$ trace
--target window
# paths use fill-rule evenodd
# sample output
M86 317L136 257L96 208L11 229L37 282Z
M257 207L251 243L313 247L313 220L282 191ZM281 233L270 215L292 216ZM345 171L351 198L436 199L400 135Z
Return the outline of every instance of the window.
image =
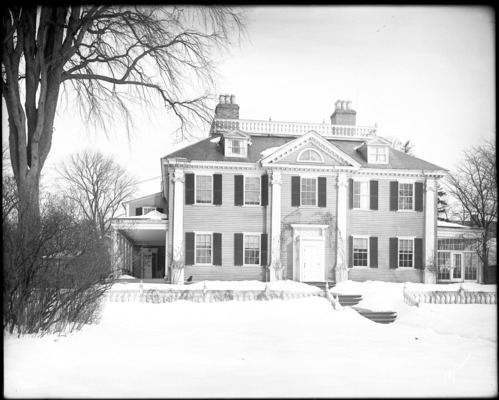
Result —
M144 215L152 211L154 211L158 208L154 207L147 207L143 206L142 209L142 211L143 215Z
M195 234L195 264L212 264L212 234Z
M388 147L386 147L368 146L368 162L371 163L377 163L384 164L388 162Z
M413 239L399 239L398 256L399 261L398 266L403 268L406 267L412 268L414 264L413 263L413 259L414 251L413 246L414 242Z
M301 205L307 206L313 206L317 205L317 178L301 178Z
M323 161L322 156L316 150L310 149L306 149L299 154L297 161L303 162L307 162L322 163Z
M246 156L246 141L244 140L228 139L228 148L227 146L228 151L228 155L233 155Z
M368 255L368 247L369 242L368 238L357 238L353 237L353 267L367 267L369 258Z
M369 181L353 181L353 208L360 209L369 209Z
M196 203L205 204L212 204L212 176L196 175Z
M260 177L245 177L244 196L244 205L260 205Z
M414 183L404 183L400 182L398 190L398 210L414 210L413 204L414 205L413 199L414 195Z
M244 265L260 265L260 235L244 235Z

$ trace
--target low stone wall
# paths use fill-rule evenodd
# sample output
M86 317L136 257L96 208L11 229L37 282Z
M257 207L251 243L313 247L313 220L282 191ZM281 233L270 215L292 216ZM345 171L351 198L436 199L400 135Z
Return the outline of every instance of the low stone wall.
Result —
M182 290L174 289L160 290L154 289L132 290L111 290L106 293L107 300L113 302L126 302L133 301L153 303L164 303L182 300L197 302L212 302L229 301L233 300L238 301L262 301L278 299L285 300L296 299L308 297L325 297L325 291L309 292L303 292L273 291L268 289L262 290L209 290L205 289L199 290Z
M437 304L497 304L497 292L488 292L468 291L461 289L458 291L432 291L428 292L416 291L406 291L404 288L404 301L411 306L418 306L422 303Z

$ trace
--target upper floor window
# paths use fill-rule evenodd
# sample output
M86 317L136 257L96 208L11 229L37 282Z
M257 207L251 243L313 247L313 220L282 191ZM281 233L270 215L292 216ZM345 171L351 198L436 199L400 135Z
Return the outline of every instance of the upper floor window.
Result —
M148 213L156 210L158 208L154 207L149 207L143 206L142 209L143 216L144 215Z
M368 163L375 163L384 164L388 163L388 149L390 149L386 146L368 146Z
M302 162L304 162L323 163L323 159L320 153L313 149L306 149L300 153L297 159L297 161Z
M369 209L370 204L369 203L369 181L353 181L353 208L360 209Z
M246 155L246 145L247 141L245 140L232 139L228 139L227 150L228 150L227 155L247 156Z
M306 205L313 206L317 205L317 178L301 178L301 205L308 206Z
M250 177L246 176L244 182L244 205L260 205L260 188L261 186L260 181L260 177Z
M197 203L204 204L212 204L212 176L196 175L196 184L195 188L196 190L196 194L195 198Z
M398 210L413 210L414 201L413 197L414 197L414 183L407 183L399 182L398 199Z

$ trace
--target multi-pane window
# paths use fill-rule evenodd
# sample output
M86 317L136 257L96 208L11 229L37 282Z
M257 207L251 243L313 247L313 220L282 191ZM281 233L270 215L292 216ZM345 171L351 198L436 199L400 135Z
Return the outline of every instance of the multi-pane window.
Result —
M196 203L207 204L212 203L212 176L196 175Z
M260 235L244 235L244 265L260 265Z
M403 183L399 183L398 196L398 210L413 210L413 203L414 187L413 183Z
M308 205L313 206L317 205L317 178L301 178L301 205Z
M244 196L244 205L260 205L260 177L245 177Z
M355 267L359 266L368 267L368 238L353 238L353 266Z
M304 152L300 154L298 161L314 162L318 162L318 163L322 162L321 156L320 155L317 151L310 149L304 151Z
M398 267L413 267L413 257L414 253L413 248L413 239L399 239L399 260Z
M212 234L196 234L195 239L195 264L212 264Z
M369 181L353 181L353 208L362 209L369 209Z
M158 208L154 207L148 207L144 206L143 205L142 210L143 215L149 214L148 213L156 210Z
M246 150L245 141L243 140L229 139L228 148L229 152L230 153L228 154L245 156L246 154Z
M478 255L475 253L469 252L465 252L464 255L464 260L465 274L464 279L467 280L477 280L478 260Z
M438 264L438 278L441 280L449 280L450 278L451 256L450 252L438 252L438 256L437 260Z
M387 161L387 157L388 147L377 147L371 146L373 147L369 147L369 162L374 163L386 163Z

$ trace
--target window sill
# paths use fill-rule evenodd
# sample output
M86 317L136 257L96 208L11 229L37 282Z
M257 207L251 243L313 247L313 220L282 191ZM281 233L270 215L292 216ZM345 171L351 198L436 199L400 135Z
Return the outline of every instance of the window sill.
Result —
M367 270L371 268L368 266L354 266L351 268L356 269L363 270Z
M413 210L405 210L400 209L396 210L397 212L406 213L414 213L417 211Z
M414 267L399 267L396 269L401 270L416 270L416 268Z
M260 264L244 264L241 266L246 267L260 267Z
M355 211L378 211L376 210L368 209L360 208L353 208L350 210Z

